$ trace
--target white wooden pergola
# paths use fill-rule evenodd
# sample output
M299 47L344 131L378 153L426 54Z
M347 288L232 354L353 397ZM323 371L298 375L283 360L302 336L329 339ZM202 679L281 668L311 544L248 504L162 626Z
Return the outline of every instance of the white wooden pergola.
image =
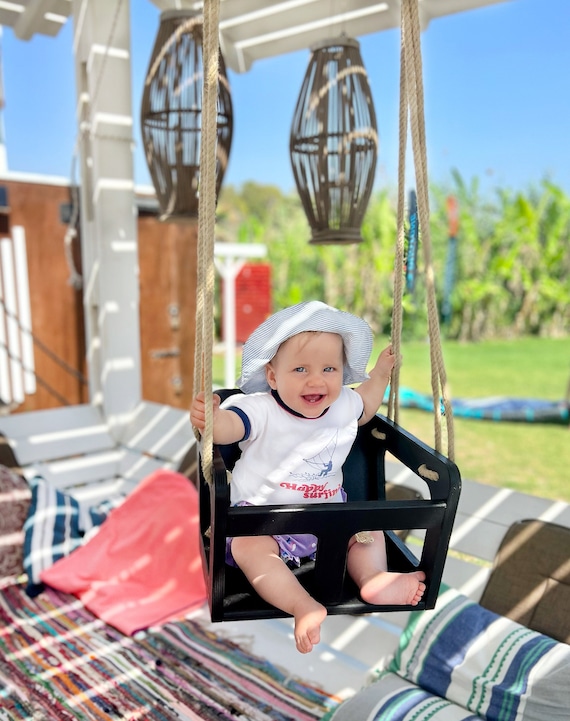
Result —
M69 492L86 507L130 491L154 469L178 468L194 442L186 411L141 401L138 280L137 275L137 224L132 155L133 117L139 110L131 108L130 0L0 0L0 24L11 27L18 38L26 40L38 33L55 37L65 22L73 22L77 96L77 120L81 133L81 189L84 298L90 385L90 404L5 416L0 429L10 441L25 471L42 476L56 487ZM345 32L356 37L398 26L401 0L221 0L221 44L227 65L236 72L245 72L259 59L310 47L314 42ZM337 617L343 624L333 624L318 656L299 656L291 642L290 622L261 622L260 626L225 623L224 634L234 634L238 642L246 635L253 640L252 652L333 693L359 688L395 647L408 614L398 612L387 620L370 617ZM491 562L508 527L514 520L534 518L570 526L570 506L469 480L464 485L443 582L478 601L489 575ZM424 28L436 17L495 3L503 0L419 0ZM418 476L395 464L386 479L424 492ZM199 9L203 3L186 0L148 0L161 10L185 7Z
M19 39L28 40L36 34L55 36L66 22L73 21L77 100L77 119L81 140L81 230L84 278L84 297L91 403L100 406L112 434L119 440L133 410L141 400L141 386L137 261L137 239L132 148L133 114L131 101L130 0L0 0L0 24L11 28ZM400 0L220 0L220 42L227 66L236 72L245 72L259 59L310 47L318 41L344 33L356 37L397 27L400 20ZM436 17L497 3L503 0L420 0L421 23L424 28ZM162 11L177 8L201 9L203 3L190 0L148 0Z

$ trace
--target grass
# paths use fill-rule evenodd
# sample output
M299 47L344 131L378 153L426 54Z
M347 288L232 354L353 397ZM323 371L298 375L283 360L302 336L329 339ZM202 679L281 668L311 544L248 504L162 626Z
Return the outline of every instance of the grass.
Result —
M570 427L564 425L497 422L454 418L455 459L463 477L498 487L505 487L548 498L570 502ZM475 344L445 343L443 351L452 398L480 398L496 396L535 398L556 401L564 399L570 376L570 339L546 339L527 338L514 341L492 341ZM431 394L429 350L427 343L409 342L402 345L403 361L399 384L425 394ZM434 443L433 415L424 411L401 408L399 423L430 446ZM214 358L214 378L223 385L223 356ZM380 350L380 344L372 356Z
M570 427L561 425L499 422L454 418L455 459L463 477L499 487L505 487L545 497L570 501L569 475L570 471ZM518 341L497 341L474 344L445 343L443 351L452 398L478 398L502 396L558 401L564 398L570 375L570 340L526 338ZM428 344L411 343L402 346L403 360L400 384L422 393L431 393ZM434 443L433 416L426 412L401 408L400 424L430 445Z

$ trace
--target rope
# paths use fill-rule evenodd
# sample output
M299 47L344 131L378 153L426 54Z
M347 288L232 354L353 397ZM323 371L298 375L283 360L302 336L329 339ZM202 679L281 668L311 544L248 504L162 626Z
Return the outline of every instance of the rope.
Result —
M404 29L402 26L402 39L400 55L400 67L399 138L398 182L397 201L397 236L394 273L394 295L392 319L392 343L396 360L396 364L392 371L388 404L388 417L399 423L399 384L401 361L401 344L403 309L403 270L405 231L404 223L405 203L405 174L406 152L406 140L408 120L408 112L404 48Z
M429 218L429 203L427 173L427 160L425 130L421 48L418 0L401 0L401 65L400 88L398 203L397 219L398 227L395 267L394 308L392 327L392 341L397 358L399 358L402 316L404 224L404 190L407 129L410 121L416 185L419 226L421 230L425 269L429 337L430 341L431 382L433 399L435 448L438 452L442 452L442 427L440 406L443 401L447 435L447 457L454 460L454 435L452 406L448 395L447 379L443 357L436 297ZM388 409L389 414L397 423L399 380L399 363L393 370Z
M214 333L213 313L214 305L214 284L215 278L214 255L216 194L217 91L219 68L219 0L210 0L204 4L203 43L203 77L201 142L200 153L200 190L198 236L198 263L194 384L194 396L202 388L204 389L206 414L205 427L201 436L201 451L202 469L205 479L211 482L213 457L212 364Z

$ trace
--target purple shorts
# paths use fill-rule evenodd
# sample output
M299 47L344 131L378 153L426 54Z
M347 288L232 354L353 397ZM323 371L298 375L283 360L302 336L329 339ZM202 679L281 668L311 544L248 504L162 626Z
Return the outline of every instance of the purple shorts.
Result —
M317 542L318 540L316 536L309 534L298 534L296 535L279 535L273 536L278 545L281 559L286 563L299 567L302 559L307 559L314 560L316 554ZM231 553L231 543L234 538L227 538L226 543L226 563L237 568L237 565Z
M278 545L281 559L288 564L299 568L302 559L314 560L316 556L318 538L311 534L298 534L296 535L279 535L273 536ZM232 538L226 538L226 563L236 568L237 566L231 552L231 546ZM241 502L235 505L241 506L250 505L246 502ZM343 501L346 502L346 494L342 488Z

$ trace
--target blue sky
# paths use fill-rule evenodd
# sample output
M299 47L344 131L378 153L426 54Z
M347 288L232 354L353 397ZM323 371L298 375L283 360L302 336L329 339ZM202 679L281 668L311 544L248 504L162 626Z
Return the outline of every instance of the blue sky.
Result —
M457 168L466 180L478 177L484 190L502 187L525 190L547 176L570 194L570 0L513 0L434 20L422 36L429 179L436 183L449 182L451 168ZM36 37L29 42L19 41L7 27L3 33L3 53L5 100L4 120L9 170L70 177L76 138L75 110L76 103L72 48L72 29L70 20L56 38ZM292 115L309 57L308 50L256 62L247 74L230 73L234 115L234 136L225 183L239 185L247 180L276 185L287 191L294 189L288 147ZM398 144L399 30L360 37L361 52L369 77L377 116L380 141L376 186L396 184ZM133 70L134 158L136 183L150 184L140 140L139 117L143 81L158 27L159 10L147 0L131 0Z

